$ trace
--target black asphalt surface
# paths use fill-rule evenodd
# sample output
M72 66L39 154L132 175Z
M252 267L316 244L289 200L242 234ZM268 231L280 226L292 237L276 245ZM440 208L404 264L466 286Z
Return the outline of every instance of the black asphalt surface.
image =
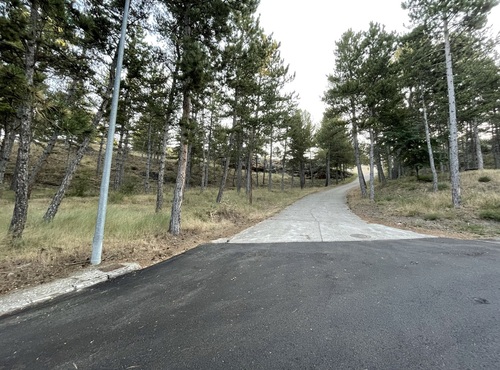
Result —
M500 246L498 242L435 239L387 241L262 244L214 244L201 246L171 260L0 319L0 369L500 369Z

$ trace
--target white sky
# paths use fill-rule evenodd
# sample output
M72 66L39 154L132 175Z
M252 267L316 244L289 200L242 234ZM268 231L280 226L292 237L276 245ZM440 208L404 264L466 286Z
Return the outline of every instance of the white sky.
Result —
M300 108L309 111L315 124L319 124L323 114L324 108L321 98L327 87L327 75L333 71L334 63L333 51L335 47L335 42L340 39L341 35L350 28L356 31L367 30L370 21L377 22L386 26L387 31L405 32L404 25L408 25L409 21L405 11L401 9L401 0L261 0L257 13L260 17L261 24L267 34L272 33L275 39L281 43L281 54L286 63L290 65L290 72L296 72L296 77L291 87L300 95ZM495 21L495 27L500 19L500 6L497 6L488 18Z

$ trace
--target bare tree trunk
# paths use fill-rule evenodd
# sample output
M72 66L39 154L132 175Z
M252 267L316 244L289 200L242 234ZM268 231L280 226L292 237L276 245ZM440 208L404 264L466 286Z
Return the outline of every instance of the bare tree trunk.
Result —
M304 189L306 180L305 179L305 161L301 159L299 163L299 168L300 184L300 188L303 189Z
M287 144L287 140L285 137L284 146L283 156L282 163L281 182L281 191L283 192L285 188L284 180L286 169L286 156ZM288 135L288 130L287 133Z
M385 185L387 182L387 181L382 164L380 151L377 145L376 145L374 149L375 149L375 157L379 182Z
M169 229L170 234L177 235L181 232L181 214L185 183L188 157L188 133L185 131L189 123L191 111L191 97L189 92L185 89L183 93L183 112L181 120L181 135L180 152L178 168L172 203L171 214Z
M38 158L37 162L33 167L30 174L29 179L29 193L30 193L35 183L39 173L47 159L51 153L57 141L59 133L57 129L51 137L48 142L42 153L42 155Z
M492 129L492 149L494 160L495 169L499 169L500 167L500 136L499 127L497 126L493 126Z
M238 151L238 156L237 175L237 181L236 179L237 185L237 193L239 194L241 191L243 180L242 172L243 170L243 161L241 156L242 152L241 148L239 148Z
M213 123L213 112L211 111L209 128L208 135L204 135L204 140L202 153L203 153L202 175L201 186L201 190L203 191L208 187L209 166L211 154L212 127Z
M369 154L370 170L370 192L369 197L370 201L374 201L375 199L374 176L374 144L375 146L374 140L375 142L373 130L372 128L369 129L370 141L370 150Z
M192 146L191 142L188 146L187 162L186 167L186 172L185 187L184 191L186 191L190 186L191 177L192 169Z
M1 148L0 151L0 185L3 184L6 168L11 156L13 146L15 139L15 132L5 130Z
M19 146L16 167L15 201L13 214L9 228L9 234L14 239L21 239L27 219L29 196L29 169L30 145L32 133L33 109L34 99L32 89L34 85L36 43L39 24L39 4L38 0L31 1L29 32L25 45L24 68L24 75L28 93L18 109L17 114L20 123Z
M102 170L103 150L105 138L104 132L103 134L102 132L100 140L98 156L97 161L96 172L96 176L100 176Z
M429 161L433 179L433 192L438 192L438 178L434 160L432 145L431 140L427 113L427 109L425 101L423 91L421 95L422 102L423 114L425 133L428 152L429 157Z
M151 121L148 122L147 141L147 150L146 169L144 183L144 193L149 194L151 189L150 180L151 163L152 159L152 145L151 141L152 133L152 128Z
M351 106L352 128L352 133L355 156L355 163L357 168L358 176L362 197L367 197L367 192L366 183L364 177L361 165L360 153L358 137L358 131L356 113L355 103L351 98Z
M80 145L74 158L68 166L64 177L46 212L43 218L47 223L53 220L64 197L66 192L70 185L73 177L89 145L92 138L92 133L89 133ZM92 121L91 127L96 130L102 119L105 112L108 107L114 82L114 69L115 71L118 55L118 47L116 50L110 70L108 82L102 101Z
M273 186L272 181L273 160L273 127L271 127L270 138L270 150L269 161L269 165L268 178L269 176L268 185L268 190L271 191Z
M177 91L177 77L179 70L179 63L176 63L176 65L168 98L166 115L162 138L160 154L159 159L159 166L157 184L157 192L155 210L156 213L159 213L162 209L164 199L163 196L163 190L165 170L166 159L168 140L168 133L169 133L171 117L173 113L175 100L175 96Z
M223 195L227 180L229 170L231 155L231 151L233 146L234 136L234 131L237 125L237 114L236 107L238 103L238 91L235 91L235 100L234 104L232 126L225 158L222 176L221 177L218 194L216 198L216 203L221 203Z
M258 165L258 157L256 153L255 158L255 165L256 163L255 170L256 178L256 182L255 182L258 189L259 184L259 180Z
M459 164L458 141L455 94L454 87L452 64L448 25L448 20L444 18L444 36L445 48L446 70L448 91L449 109L449 152L450 172L452 203L455 208L461 207L461 192L460 183Z
M325 185L326 187L330 186L331 172L331 148L329 147L326 158L326 169L325 174L326 172L326 178Z
M478 170L483 170L484 168L484 164L483 157L481 149L481 143L478 130L478 126L477 122L475 122L473 127L473 131L475 146L476 153L477 165Z

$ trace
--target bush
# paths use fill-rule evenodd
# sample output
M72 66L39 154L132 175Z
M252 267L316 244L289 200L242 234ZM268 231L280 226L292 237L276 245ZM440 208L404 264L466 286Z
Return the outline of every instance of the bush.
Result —
M500 222L500 209L488 209L481 211L479 215L481 217L479 218Z
M478 178L478 182L490 182L492 179L488 176L482 176Z
M124 201L125 195L124 193L115 191L111 191L108 195L108 202L114 204L120 203Z
M441 218L440 215L439 215L435 213L428 213L430 214L425 214L423 217L424 220L429 221L435 221L440 219Z
M440 191L444 190L448 190L450 187L451 186L447 183L438 183L438 190Z
M136 193L137 188L136 183L135 184L132 180L128 180L120 187L119 192L126 195L131 195Z
M432 175L421 175L417 176L417 181L422 182L432 182L433 180L433 179Z
M90 190L90 182L89 178L85 177L78 177L80 178L75 178L72 184L71 189L69 192L70 197L71 196L80 197L85 197L86 193Z

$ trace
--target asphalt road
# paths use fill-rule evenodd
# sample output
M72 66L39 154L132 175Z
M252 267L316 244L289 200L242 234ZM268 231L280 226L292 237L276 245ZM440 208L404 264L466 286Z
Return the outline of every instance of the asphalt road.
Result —
M430 238L426 239L246 244L230 243L204 245L168 261L57 299L0 319L0 369L500 369L500 245L496 242L465 241Z

